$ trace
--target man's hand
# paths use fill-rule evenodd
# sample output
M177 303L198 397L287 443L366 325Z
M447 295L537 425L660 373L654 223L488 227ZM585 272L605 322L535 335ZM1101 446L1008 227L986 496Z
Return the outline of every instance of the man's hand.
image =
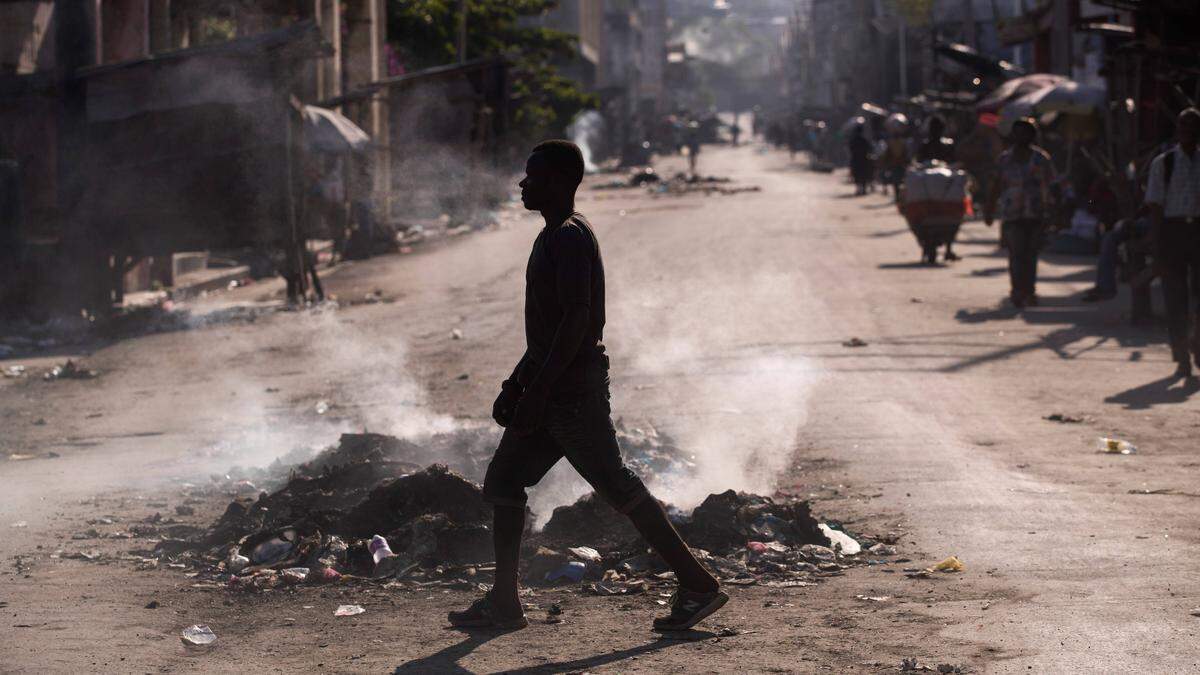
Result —
M509 426L516 433L523 436L531 434L539 428L543 422L547 399L546 394L532 387L524 392L516 406L515 411L512 416Z
M500 393L494 402L492 414L493 418L500 427L507 427L511 422L518 403L521 397L521 389L517 386L506 383L502 388Z

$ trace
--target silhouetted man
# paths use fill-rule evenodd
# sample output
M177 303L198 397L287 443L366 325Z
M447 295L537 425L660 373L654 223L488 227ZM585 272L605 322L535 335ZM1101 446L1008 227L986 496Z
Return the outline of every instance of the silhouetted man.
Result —
M546 224L533 243L526 271L525 310L526 352L502 387L493 409L493 418L506 429L485 476L483 497L494 506L495 583L490 591L464 611L450 612L449 621L459 627L521 628L527 625L518 596L518 563L526 509L526 488L533 486L564 456L601 497L630 519L640 533L674 571L680 586L672 600L670 615L654 619L655 630L684 630L718 610L728 599L715 578L696 560L668 519L662 505L650 495L640 479L623 462L610 416L607 357L602 341L605 313L604 271L597 239L584 215L574 211L574 197L585 170L580 148L567 141L547 141L535 147L527 162L525 178L520 182L524 207L542 214Z
M1177 377L1190 377L1193 373L1189 355L1189 331L1200 288L1189 289L1189 284L1200 272L1200 157L1197 153L1197 144L1200 133L1200 109L1189 108L1179 113L1177 125L1178 145L1158 156L1152 162L1144 201L1151 210L1152 235L1156 245L1156 264L1161 271L1172 354L1177 365ZM1195 354L1196 364L1200 367L1200 346L1193 343L1190 348Z
M994 220L998 201L1001 208L1002 236L1009 250L1010 300L1014 307L1037 306L1036 284L1038 257L1044 235L1046 215L1051 207L1050 186L1054 178L1054 169L1049 153L1033 144L1039 129L1032 118L1021 118L1013 123L1011 131L1012 147L1003 153L997 163L997 173L985 211L985 223L990 226Z

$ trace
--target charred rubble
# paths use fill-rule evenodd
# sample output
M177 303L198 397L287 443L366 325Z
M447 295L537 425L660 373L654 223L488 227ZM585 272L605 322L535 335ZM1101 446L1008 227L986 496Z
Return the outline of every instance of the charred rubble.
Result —
M192 570L191 576L240 590L257 591L293 584L364 582L422 586L483 587L492 573L491 512L478 484L498 436L491 429L467 429L415 441L377 434L344 434L338 443L309 460L291 464L288 457L263 470L236 470L214 479L221 489L239 492L210 527L175 530L179 537L163 536L149 559ZM709 496L689 514L668 506L674 522L697 554L729 584L804 585L868 558L842 547L875 542L850 539L846 533L827 534L804 502L729 491ZM671 573L626 519L593 493L554 510L542 531L527 533L522 570L526 584L579 583L584 591L602 595L637 593L670 581ZM630 429L618 424L619 439L629 462L639 471L690 471L691 461L667 438L650 429Z

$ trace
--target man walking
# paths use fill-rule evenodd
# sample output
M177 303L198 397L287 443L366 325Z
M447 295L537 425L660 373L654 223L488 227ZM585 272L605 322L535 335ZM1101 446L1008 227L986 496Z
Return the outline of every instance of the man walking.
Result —
M655 630L685 630L724 606L728 599L715 578L694 557L668 519L663 508L622 460L610 414L607 357L602 341L605 318L605 278L598 242L586 218L574 210L574 196L585 172L581 150L571 142L558 140L539 143L527 161L525 178L520 182L524 207L542 214L546 224L533 244L526 271L525 312L526 352L502 387L493 409L493 418L506 428L484 480L484 498L494 506L495 583L490 591L465 610L449 613L449 622L458 627L520 628L527 625L518 596L518 568L521 538L525 526L526 488L533 486L564 456L604 499L630 519L638 531L675 572L679 587L672 600L670 615L654 619Z
M1002 236L1009 250L1010 298L1013 305L1018 308L1037 305L1036 284L1038 255L1041 247L1045 226L1044 217L1050 206L1050 188L1053 178L1053 167L1048 152L1033 144L1037 134L1037 124L1030 118L1023 118L1013 123L1011 133L1012 147L1000 156L997 166L997 173L985 211L985 223L990 226L994 219L998 199L1001 207Z
M1176 377L1191 377L1193 373L1189 351L1189 333L1200 288L1189 289L1189 283L1200 274L1200 158L1197 154L1197 142L1200 131L1200 109L1188 108L1179 114L1177 124L1177 145L1155 158L1151 165L1145 197L1145 202L1150 209L1152 238L1155 243L1155 262L1161 272L1172 355L1177 364ZM1196 363L1200 368L1200 346L1193 338L1191 347Z

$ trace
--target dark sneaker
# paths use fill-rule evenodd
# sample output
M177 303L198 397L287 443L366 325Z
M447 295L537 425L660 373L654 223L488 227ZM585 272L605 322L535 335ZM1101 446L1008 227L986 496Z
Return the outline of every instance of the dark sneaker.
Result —
M944 254L944 260L947 262L952 262L961 260L960 256L952 251L948 250Z
M729 596L724 592L719 590L709 593L698 593L679 588L671 598L671 613L667 616L654 618L653 627L655 631L680 631L689 629L721 608L729 600Z
M1177 378L1191 378L1193 373L1191 364L1185 360L1179 362L1174 375Z
M523 613L512 616L506 616L500 613L492 603L489 596L485 594L464 611L453 611L448 614L448 620L453 626L463 628L482 628L519 629L527 626L528 622Z

